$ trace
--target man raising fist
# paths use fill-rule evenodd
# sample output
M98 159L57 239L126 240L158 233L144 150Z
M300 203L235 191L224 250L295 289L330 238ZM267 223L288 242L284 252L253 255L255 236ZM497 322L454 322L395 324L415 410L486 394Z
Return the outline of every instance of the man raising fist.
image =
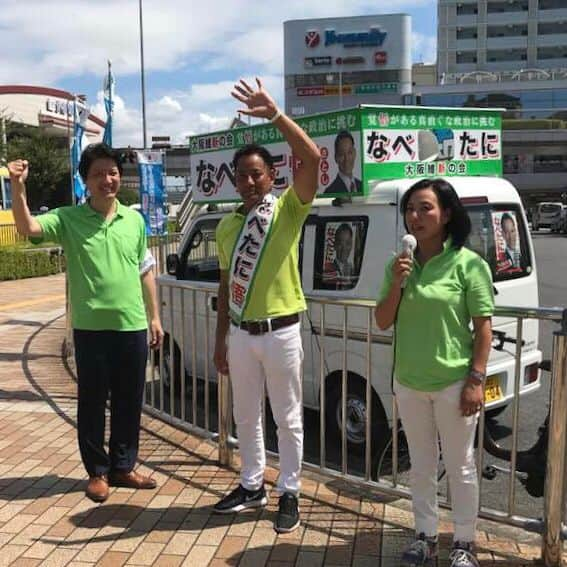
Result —
M13 213L18 231L36 242L46 240L61 243L66 255L78 382L78 437L81 456L89 477L86 493L93 501L101 502L107 499L110 485L146 489L155 488L156 482L133 471L138 450L141 411L147 354L147 334L149 321L151 347L158 348L163 336L156 298L154 271L146 269L146 231L141 215L119 203L116 197L119 190L122 167L117 154L103 143L87 146L81 157L78 170L86 184L90 197L85 204L74 207L62 207L36 217L31 216L26 200L25 185L28 174L28 161L20 159L8 164L12 187ZM104 450L105 407L111 393L111 429L109 453Z

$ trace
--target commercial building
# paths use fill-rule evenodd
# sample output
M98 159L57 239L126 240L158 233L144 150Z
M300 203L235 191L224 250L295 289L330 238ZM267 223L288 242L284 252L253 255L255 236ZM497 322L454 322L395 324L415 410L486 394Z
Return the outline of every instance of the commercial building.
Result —
M530 69L552 69L565 66L567 59L567 3L563 0L438 0L438 72L441 80L452 74L459 75L474 71L497 72Z
M74 105L82 103L79 97L63 90L46 87L23 85L0 85L0 118L2 135L5 136L5 123L9 122L31 127L40 128L46 135L61 139L61 144L69 144L73 135L74 121ZM86 121L85 135L90 143L102 141L105 126L105 122L90 112ZM11 199L9 185L5 175L0 175L0 208L11 208Z
M40 128L48 135L68 138L73 135L74 105L80 103L79 96L59 89L44 87L21 85L0 85L0 109L3 117L12 122ZM91 143L102 141L105 124L103 120L91 113L88 118L85 133Z
M567 75L567 2L563 0L438 0L438 85L415 87L414 96L424 105L498 107L505 108L503 143L505 176L519 189L526 204L530 205L540 200L559 200L567 190Z
M295 116L351 107L365 103L401 104L411 94L412 76L411 47L411 17L404 14L294 20L284 22L284 51L285 105L286 113Z

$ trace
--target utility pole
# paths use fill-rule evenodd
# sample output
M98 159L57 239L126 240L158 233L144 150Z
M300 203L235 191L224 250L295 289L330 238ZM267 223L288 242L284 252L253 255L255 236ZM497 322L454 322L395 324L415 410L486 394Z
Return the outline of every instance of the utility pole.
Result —
M6 164L7 158L7 143L6 124L6 120L4 116L0 117L2 131L1 134L1 147L2 151L0 157L0 165ZM4 176L0 175L0 194L1 204L0 209L7 209L7 202L5 185Z
M142 114L143 136L143 149L147 149L147 139L146 116L145 86L144 56L143 25L143 11L142 0L139 0L139 14L140 36L140 48L141 70L141 84L142 106Z

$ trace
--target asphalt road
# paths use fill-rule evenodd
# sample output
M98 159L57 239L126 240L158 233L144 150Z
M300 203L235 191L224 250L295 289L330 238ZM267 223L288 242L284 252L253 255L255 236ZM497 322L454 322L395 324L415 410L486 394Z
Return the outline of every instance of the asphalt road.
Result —
M540 305L547 307L567 307L567 235L554 235L547 231L541 230L532 234L535 249L538 274ZM520 406L519 429L519 449L525 449L532 445L537 436L538 427L542 424L548 412L550 376L549 372L542 372L541 387L537 393L523 399ZM490 481L484 480L482 488L482 501L484 505L506 510L508 505L508 493L509 485L507 475L499 474L495 480ZM543 517L543 499L530 497L520 483L516 483L516 513L530 517ZM544 358L550 358L552 349L552 333L558 326L550 322L541 322L540 327L540 345ZM509 407L496 421L500 427L500 431L503 435L502 444L510 446L511 440L512 411ZM506 465L500 461L487 457L485 462Z
M541 306L560 306L567 307L567 236L550 234L547 230L532 234L535 248L538 273L540 301ZM535 441L538 429L547 414L548 407L550 375L543 371L540 391L523 399L520 406L519 427L519 449L526 449ZM483 505L503 511L508 510L509 476L499 472L493 480L482 479L481 497ZM305 410L305 459L314 463L319 463L319 413L311 410ZM516 480L516 514L536 518L543 516L543 499L531 497L520 483ZM508 408L492 422L495 435L503 446L511 446L512 409ZM551 358L552 334L555 327L553 323L542 322L540 326L540 347L545 358ZM326 451L327 465L338 470L341 462L340 443L327 443ZM217 393L215 384L211 384L210 395L210 430L216 430L217 418ZM199 381L197 392L197 423L204 427L204 393L203 384ZM348 458L348 469L351 474L360 475L364 469L364 461L361 456L350 454ZM268 411L266 444L268 449L275 451L277 447L275 427ZM485 453L484 458L485 464L497 464L505 467L507 463L495 459ZM186 402L186 420L192 421L192 402L190 398ZM175 399L175 415L180 418L179 398ZM400 482L405 483L408 479L407 471L401 473ZM155 383L156 388L155 397L157 405L159 399L159 385ZM169 410L169 396L164 396L165 410ZM445 481L441 482L441 492L446 492Z

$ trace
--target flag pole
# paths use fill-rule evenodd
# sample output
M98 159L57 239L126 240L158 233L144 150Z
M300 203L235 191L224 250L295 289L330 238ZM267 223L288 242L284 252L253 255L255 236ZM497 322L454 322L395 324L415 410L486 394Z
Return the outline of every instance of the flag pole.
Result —
M104 104L107 116L103 138L103 142L107 144L108 146L113 147L113 138L112 134L113 122L113 101L114 79L112 73L112 64L110 60L107 60L108 67L108 71L106 79L104 82Z

